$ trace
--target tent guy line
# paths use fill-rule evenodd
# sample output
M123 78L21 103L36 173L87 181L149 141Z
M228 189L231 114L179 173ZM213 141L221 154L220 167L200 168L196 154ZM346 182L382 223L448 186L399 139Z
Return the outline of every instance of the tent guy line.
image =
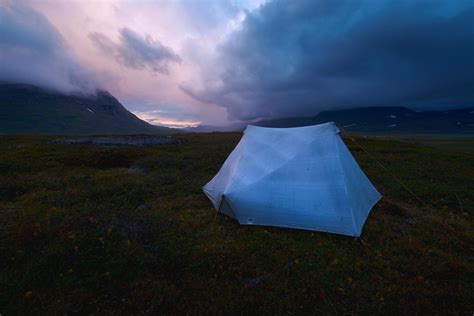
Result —
M409 193L419 201L422 205L426 206L430 206L430 204L424 201L417 195L402 181L387 167L381 162L373 155L358 142L352 137L350 136L342 129L340 133L349 139L355 144L380 166L398 183Z

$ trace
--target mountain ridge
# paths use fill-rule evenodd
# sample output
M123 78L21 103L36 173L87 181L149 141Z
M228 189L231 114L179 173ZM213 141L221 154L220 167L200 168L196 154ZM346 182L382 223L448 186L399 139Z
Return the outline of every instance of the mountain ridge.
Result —
M99 90L94 94L67 94L41 88L33 85L10 83L0 83L0 133L5 134L71 134L85 135L102 134L106 135L113 134L157 134L174 133L174 129L152 125L140 119L126 109L113 95L106 91Z
M437 134L470 135L474 134L474 107L439 111L417 111L404 107L361 107L357 108L327 111L323 111L316 115L307 117L294 117L269 120L261 120L249 123L236 123L230 126L224 127L201 126L188 130L198 132L225 131L240 131L244 130L247 124L265 127L295 127L319 124L331 121L335 122L338 126L348 132L373 134L392 134L403 133L426 134Z

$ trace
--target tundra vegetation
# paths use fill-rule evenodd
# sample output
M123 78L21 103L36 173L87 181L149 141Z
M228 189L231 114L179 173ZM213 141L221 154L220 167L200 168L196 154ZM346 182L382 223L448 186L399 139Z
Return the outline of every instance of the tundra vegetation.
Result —
M201 191L202 186L212 178L241 137L241 133L184 134L186 143L148 147L104 147L80 144L53 144L54 137L0 136L0 314L34 313L137 313L156 312L179 313L330 313L435 313L470 314L474 311L474 155L473 146L445 146L448 141L410 142L393 139L357 138L358 147L349 137L345 140L361 167L384 197L371 212L360 239L324 233L266 227L242 226L232 219L216 213ZM417 199L378 163L388 169L422 201Z

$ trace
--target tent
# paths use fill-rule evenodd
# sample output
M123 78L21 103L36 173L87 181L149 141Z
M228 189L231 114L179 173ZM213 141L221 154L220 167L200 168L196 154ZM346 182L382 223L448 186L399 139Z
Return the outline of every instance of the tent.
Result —
M352 236L360 236L365 221L371 209L382 197L362 171L339 135L339 131L334 122L317 125L293 128L267 128L248 125L242 138L213 179L204 186L203 190L212 203L216 210L237 220L241 224L285 227L327 232Z

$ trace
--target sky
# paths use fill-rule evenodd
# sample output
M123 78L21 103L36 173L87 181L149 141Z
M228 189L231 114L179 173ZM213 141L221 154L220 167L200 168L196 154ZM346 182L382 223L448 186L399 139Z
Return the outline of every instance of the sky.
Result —
M297 0L180 0L153 1L149 0L32 0L0 0L0 81L34 84L66 93L93 93L98 89L108 90L128 109L141 118L155 124L176 127L207 125L225 125L237 122L314 115L323 110L375 106L405 106L418 110L437 110L474 106L474 1L401 0L395 1L373 0Z

